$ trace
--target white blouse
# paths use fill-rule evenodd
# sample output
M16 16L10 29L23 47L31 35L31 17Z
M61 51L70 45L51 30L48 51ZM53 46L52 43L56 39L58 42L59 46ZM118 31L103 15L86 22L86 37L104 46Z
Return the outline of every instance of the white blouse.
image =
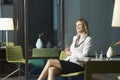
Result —
M90 36L86 35L81 36L79 42L77 42L78 46L75 46L77 38L77 35L73 37L73 41L70 47L71 55L72 56L68 56L65 60L71 60L69 61L80 65L83 66L83 63L81 63L77 60L81 60L81 59L88 56L89 55L90 49L92 46L92 38Z

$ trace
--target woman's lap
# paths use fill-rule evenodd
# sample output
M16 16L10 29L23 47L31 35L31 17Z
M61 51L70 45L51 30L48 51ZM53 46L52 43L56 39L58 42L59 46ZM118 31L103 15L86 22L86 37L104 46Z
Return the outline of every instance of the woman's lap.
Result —
M59 60L61 65L62 71L60 71L64 74L71 73L72 72L83 71L85 69L79 65L68 61L60 60Z

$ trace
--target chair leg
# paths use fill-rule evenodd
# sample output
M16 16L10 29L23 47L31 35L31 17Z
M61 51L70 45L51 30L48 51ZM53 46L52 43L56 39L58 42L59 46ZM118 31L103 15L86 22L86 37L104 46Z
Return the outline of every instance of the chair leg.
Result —
M18 67L16 70L9 74L3 78L1 79L4 80L10 76L18 71L19 71Z
M24 71L20 69L20 64L16 65L19 67L14 71L3 78L1 79L4 80L18 71L18 74L19 80L21 80L20 73L20 71L24 72Z
M24 72L22 69L21 71L20 64L18 64L18 70L19 68L18 74L19 80L23 80L21 78L20 72Z
M18 74L19 80L21 80L20 73L20 64L18 64L18 70L19 68Z

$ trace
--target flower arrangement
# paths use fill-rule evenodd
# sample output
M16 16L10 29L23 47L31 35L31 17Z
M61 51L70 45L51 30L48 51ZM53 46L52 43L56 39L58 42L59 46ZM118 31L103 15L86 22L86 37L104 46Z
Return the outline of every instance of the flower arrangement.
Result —
M111 42L113 43L109 46L113 47L117 45L120 45L120 40L116 42Z
M113 48L114 46L119 45L120 45L120 40L116 42L112 42L110 46L107 51L106 55L109 61L110 58L112 58L116 56L115 50Z

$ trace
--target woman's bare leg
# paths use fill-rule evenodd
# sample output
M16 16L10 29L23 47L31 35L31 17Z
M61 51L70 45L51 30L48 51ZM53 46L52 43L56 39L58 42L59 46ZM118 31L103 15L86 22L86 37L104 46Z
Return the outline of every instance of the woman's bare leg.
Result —
M48 80L55 80L55 76L60 74L61 72L58 68L54 67L50 67L49 69L48 76Z
M38 79L39 80L45 80L45 79L48 75L49 68L51 67L55 67L61 70L61 66L59 61L56 59L51 59L49 60L48 60L45 66Z

